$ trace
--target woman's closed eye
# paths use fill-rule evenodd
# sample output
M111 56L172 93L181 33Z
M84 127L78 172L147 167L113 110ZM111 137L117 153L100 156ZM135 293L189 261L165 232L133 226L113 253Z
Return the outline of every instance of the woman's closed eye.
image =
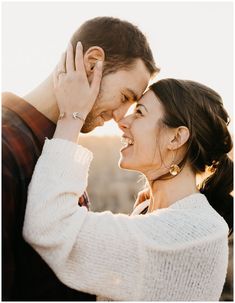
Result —
M142 117L143 115L143 114L139 108L136 108L134 112L135 116L138 117Z

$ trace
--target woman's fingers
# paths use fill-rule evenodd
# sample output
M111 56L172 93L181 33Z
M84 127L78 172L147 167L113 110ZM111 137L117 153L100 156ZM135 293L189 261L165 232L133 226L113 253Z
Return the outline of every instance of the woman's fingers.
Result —
M66 53L64 53L66 52L62 53L60 60L57 66L57 70L59 76L60 73L66 73Z
M83 79L88 83L88 81L85 66L84 64L83 49L82 43L79 41L76 46L75 63L76 71L80 76ZM90 85L92 96L95 97L98 95L100 87L101 77L102 79L103 62L101 61L97 61L94 70L94 72L92 81Z
M78 71L80 75L87 77L86 76L86 72L84 64L83 53L83 47L80 41L77 43L76 50L75 59L75 63L76 71Z
M99 92L102 75L102 62L97 62L94 69L91 84L87 77L84 62L83 53L83 49L81 43L78 43L76 50L76 55L73 54L72 45L68 46L67 52L63 54L57 67L57 69L54 74L54 90L60 112L70 113L79 112L85 118L92 108L95 102ZM74 68L74 63L76 67L76 71Z
M68 73L75 70L74 57L74 52L73 47L70 41L67 48L66 57L66 70Z
M135 209L138 205L147 200L150 199L150 191L149 189L145 189L139 192L136 200L134 204L133 209Z
M54 88L58 83L59 77L61 77L61 75L66 73L66 66L65 68L66 62L65 64L66 60L66 53L62 53L60 60L56 67L54 71L53 76Z
M95 65L93 78L90 87L91 87L91 91L94 98L95 98L95 100L98 95L100 89L100 85L102 77L103 65L103 61L97 61Z

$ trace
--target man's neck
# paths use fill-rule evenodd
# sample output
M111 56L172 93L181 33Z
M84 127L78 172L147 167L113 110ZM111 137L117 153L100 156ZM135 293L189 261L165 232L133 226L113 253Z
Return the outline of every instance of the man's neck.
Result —
M26 95L23 98L45 116L50 120L55 123L57 121L59 114L58 106L57 105L56 98L53 91L53 76L52 73L49 77L38 86Z

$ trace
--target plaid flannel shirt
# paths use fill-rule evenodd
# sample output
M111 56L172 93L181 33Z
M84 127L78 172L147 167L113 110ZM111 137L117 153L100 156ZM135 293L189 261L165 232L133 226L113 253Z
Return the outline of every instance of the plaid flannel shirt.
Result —
M11 93L3 93L2 98L2 300L45 301L95 301L96 296L76 291L69 288L60 282L52 271L36 252L25 242L22 236L22 230L27 199L27 189L36 163L41 153L45 138L51 138L55 130L55 125L26 101ZM79 200L79 204L88 207L88 197L85 192L83 196Z

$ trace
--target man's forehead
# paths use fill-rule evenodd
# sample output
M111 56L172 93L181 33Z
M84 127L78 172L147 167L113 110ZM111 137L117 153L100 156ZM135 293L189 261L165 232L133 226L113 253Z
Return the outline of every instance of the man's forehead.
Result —
M134 87L133 86L137 85L137 90L135 87L135 91L138 90L144 89L147 87L148 83L151 78L151 74L150 73L147 69L145 65L142 61L141 59L137 59L136 62L131 69L125 70L122 71L126 74L124 76L123 74L123 80L128 82L128 84L126 85L131 86L128 88L132 89Z

